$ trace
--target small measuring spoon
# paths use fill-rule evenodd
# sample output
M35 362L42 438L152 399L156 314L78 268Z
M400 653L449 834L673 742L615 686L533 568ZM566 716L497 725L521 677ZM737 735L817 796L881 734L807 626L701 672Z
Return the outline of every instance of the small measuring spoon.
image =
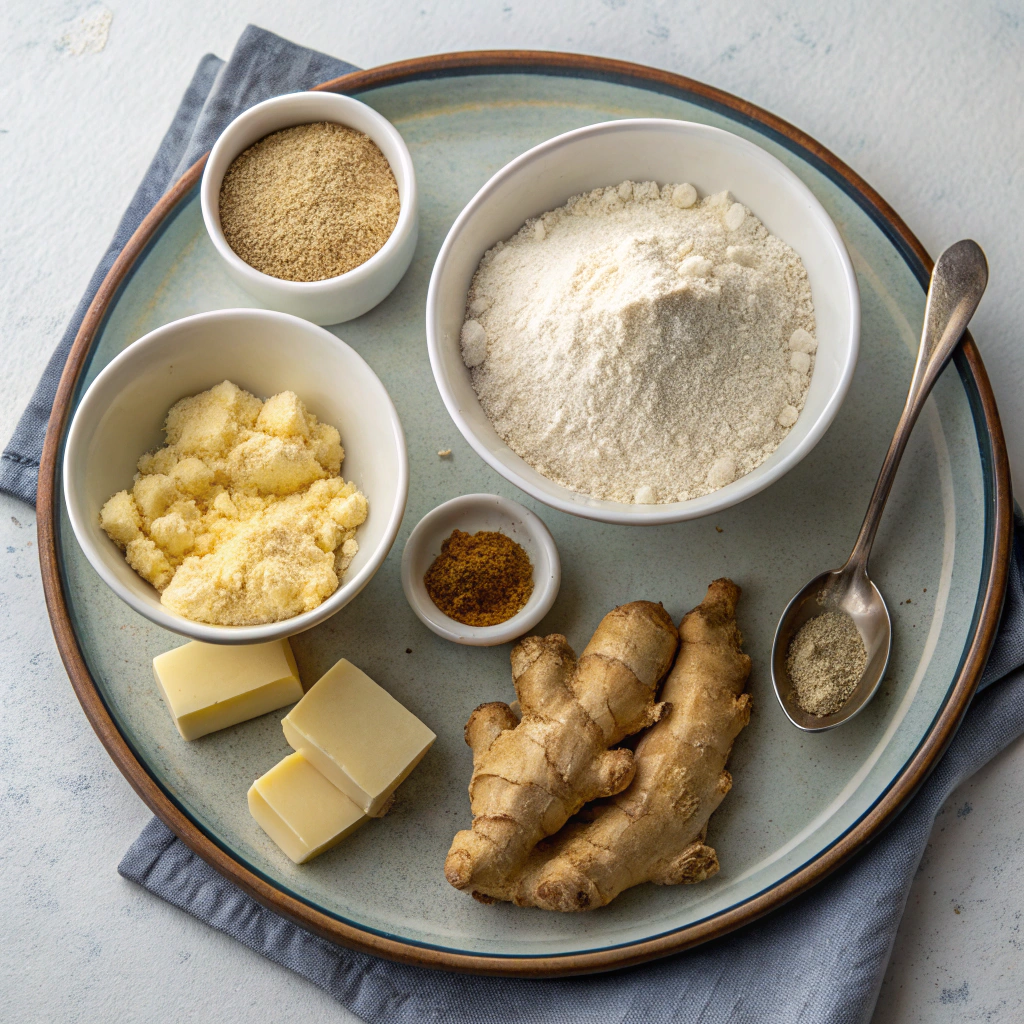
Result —
M852 719L872 699L884 676L891 651L891 621L885 601L868 574L868 559L897 469L912 430L929 393L959 343L988 283L988 265L982 249L970 239L954 243L937 258L931 278L918 357L906 402L869 503L868 509L851 555L843 567L815 577L790 601L779 622L772 649L772 678L776 694L790 722L807 732L825 731ZM831 715L817 716L804 711L796 701L786 663L792 638L806 622L827 611L846 612L855 622L867 651L867 664L854 691L841 709Z

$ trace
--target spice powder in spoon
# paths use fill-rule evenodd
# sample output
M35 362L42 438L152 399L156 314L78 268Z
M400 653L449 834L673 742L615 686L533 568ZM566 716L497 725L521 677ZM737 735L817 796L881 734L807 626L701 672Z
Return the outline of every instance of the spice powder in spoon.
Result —
M525 606L533 591L533 567L524 549L504 534L494 531L481 531L471 535L457 529L442 543L441 551L424 575L424 583L431 600L442 613L463 624L476 627L496 625L508 620Z
M830 715L839 711L849 699L863 675L867 662L866 648L853 619L845 612L829 611L811 619L802 626L791 643L787 659L787 669L793 685L796 702L807 713L819 717Z

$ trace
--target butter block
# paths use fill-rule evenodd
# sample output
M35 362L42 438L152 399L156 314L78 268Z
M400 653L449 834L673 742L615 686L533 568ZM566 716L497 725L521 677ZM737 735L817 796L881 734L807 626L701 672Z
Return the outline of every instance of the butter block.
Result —
M368 814L375 817L385 812L388 799L400 783L407 777L435 740L435 734L367 675L343 658L316 683L281 722L288 743Z
M303 694L294 657L286 639L263 644L236 646L206 644L194 641L153 658L153 666L157 684L183 738L190 740L264 714L300 700Z
M248 792L248 806L254 819L292 861L298 864L305 863L335 845L369 819L362 810L326 779L300 753L292 753L252 784Z

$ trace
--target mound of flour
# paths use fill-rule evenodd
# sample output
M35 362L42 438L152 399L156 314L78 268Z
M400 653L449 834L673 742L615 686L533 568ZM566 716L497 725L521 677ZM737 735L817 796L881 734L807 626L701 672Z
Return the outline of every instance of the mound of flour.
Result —
M580 493L621 502L664 503L702 496L751 471L776 449L798 418L809 385L815 347L813 306L806 272L798 255L725 192L699 200L693 186L627 182L571 198L565 206L527 222L515 236L485 253L472 282L461 338L463 356L482 406L504 442L542 474Z

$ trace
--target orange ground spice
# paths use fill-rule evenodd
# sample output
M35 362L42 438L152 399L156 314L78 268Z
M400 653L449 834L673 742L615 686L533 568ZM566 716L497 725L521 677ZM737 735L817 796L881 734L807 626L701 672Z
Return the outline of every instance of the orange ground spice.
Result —
M469 626L487 626L499 624L509 619L525 606L533 591L533 567L524 549L504 534L494 531L480 531L472 535L456 529L442 544L441 552L424 575L424 583L431 599L441 612L455 620Z

